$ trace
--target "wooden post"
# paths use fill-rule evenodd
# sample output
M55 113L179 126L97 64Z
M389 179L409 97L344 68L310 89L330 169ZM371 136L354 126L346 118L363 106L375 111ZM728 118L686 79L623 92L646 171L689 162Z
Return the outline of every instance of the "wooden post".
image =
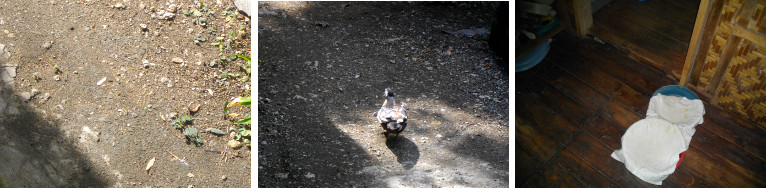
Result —
M702 0L699 7L692 35L686 57L679 85L686 86L690 83L695 87L698 83L699 76L706 56L709 50L709 47L712 42L715 28L718 22L723 1L721 0Z
M577 33L578 36L584 36L589 33L589 31L593 24L593 13L592 13L590 0L573 0L571 5L573 18Z

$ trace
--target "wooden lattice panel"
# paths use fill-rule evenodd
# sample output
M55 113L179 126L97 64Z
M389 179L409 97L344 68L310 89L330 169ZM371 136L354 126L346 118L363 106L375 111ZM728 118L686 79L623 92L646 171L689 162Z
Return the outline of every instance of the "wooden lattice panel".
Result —
M766 0L703 0L695 25L695 29L687 56L684 72L680 85L691 86L708 98L709 102L735 114L753 123L766 128L766 22Z
M766 55L766 47L744 40L739 46L735 55L732 59L720 85L716 90L717 96L713 99L714 103L743 117L762 126L766 127Z
M731 24L738 10L742 6L742 2L736 1L729 1L724 3L724 6L721 11L721 17L718 23L714 37L715 37L707 54L703 68L699 78L699 82L697 86L701 88L706 88L709 84L709 82L715 71L715 69L719 61L720 54L721 54L728 41L727 40L731 33Z
M756 31L760 33L766 33L766 24L764 24L764 20L763 20L765 12L764 9L766 6L766 1L758 1L757 8L756 6L756 11L748 23L747 28Z

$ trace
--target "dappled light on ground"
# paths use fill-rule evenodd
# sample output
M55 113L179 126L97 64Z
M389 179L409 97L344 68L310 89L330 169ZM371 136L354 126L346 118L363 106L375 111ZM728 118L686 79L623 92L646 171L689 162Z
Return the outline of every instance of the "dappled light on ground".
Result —
M493 12L498 3L473 2L259 2L258 30L259 60L259 148L258 185L265 187L403 187L459 186L476 187L506 187L508 183L508 74L488 48L486 36L465 36L448 34L462 29L487 27L491 25ZM407 103L408 125L395 139L387 140L373 113L380 109L384 88L391 88L400 102Z
M352 111L347 113L333 112L329 114L350 115L354 118L344 118L334 115L330 116L336 128L342 131L354 140L358 145L363 147L366 154L373 158L373 164L362 169L359 173L368 174L376 178L375 182L384 183L389 186L420 186L437 185L446 186L493 187L505 185L507 177L508 135L507 125L501 125L502 121L481 119L472 113L467 113L460 109L456 109L444 104L440 101L427 98L416 97L416 98L402 98L407 105L409 114L408 127L395 138L386 138L383 134L383 130L372 115L374 107L360 108L366 110ZM400 165L391 165L395 163Z

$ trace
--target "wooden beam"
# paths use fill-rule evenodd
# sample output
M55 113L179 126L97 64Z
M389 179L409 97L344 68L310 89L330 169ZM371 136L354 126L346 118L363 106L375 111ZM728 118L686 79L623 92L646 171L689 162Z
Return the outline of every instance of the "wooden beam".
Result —
M593 17L590 0L572 0L572 11L574 18L573 18L577 32L577 36L585 36L593 25Z
M766 35L763 34L741 26L734 26L732 30L732 34L740 37L744 39L752 42L756 44L762 45L766 44Z
M703 26L705 25L706 19L705 19L711 9L710 4L711 6L710 0L702 0L698 9L695 23L690 43L685 60L685 62L680 80L679 85L685 86L689 83L690 75L690 70L696 65L693 61L695 57L699 50L700 41L702 40L700 33L704 33L702 30Z
M709 50L711 45L714 40L717 27L720 18L723 5L723 0L703 0L700 5L695 23L694 29L681 78L680 85L685 86L689 85L698 86L701 73Z

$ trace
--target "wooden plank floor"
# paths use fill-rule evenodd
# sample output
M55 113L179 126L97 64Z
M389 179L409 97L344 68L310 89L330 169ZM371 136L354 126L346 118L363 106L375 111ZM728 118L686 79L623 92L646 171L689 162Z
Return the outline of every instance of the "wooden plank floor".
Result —
M594 23L591 32L598 37L619 47L631 57L647 63L676 79L680 78L683 68L685 58L691 37L696 16L700 1L696 0L651 1L623 0L614 0L593 15Z
M555 37L550 52L540 64L530 70L516 74L515 138L516 166L516 186L531 187L607 187L649 187L654 186L641 180L629 172L622 163L611 158L611 152L621 147L620 139L630 125L644 117L651 94L662 86L677 84L677 80L666 76L662 71L628 57L612 45L599 43L589 38L582 38L563 33ZM663 186L676 187L766 187L766 130L740 120L728 113L705 103L706 112L703 124L697 127L688 151L680 167L663 182Z

